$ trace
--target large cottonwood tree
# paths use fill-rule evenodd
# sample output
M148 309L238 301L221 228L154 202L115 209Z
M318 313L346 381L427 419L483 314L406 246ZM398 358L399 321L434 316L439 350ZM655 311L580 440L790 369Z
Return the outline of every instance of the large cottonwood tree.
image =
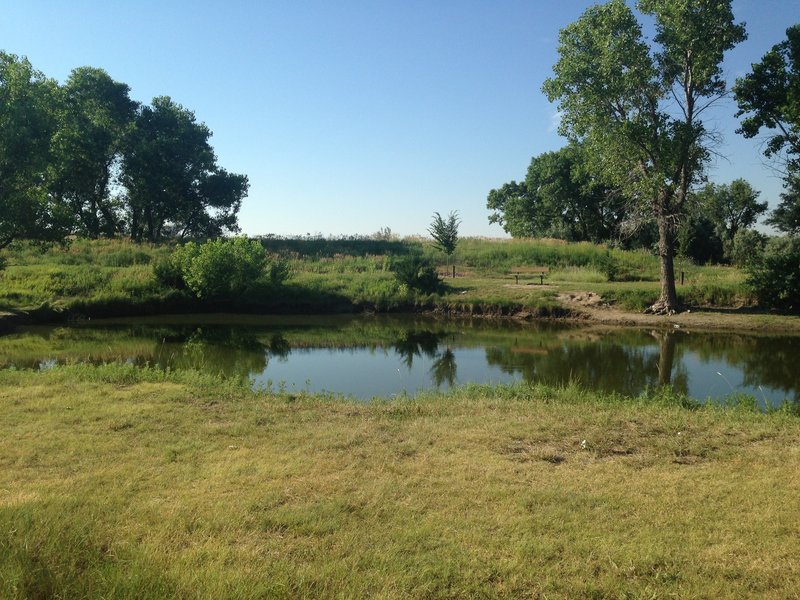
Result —
M702 112L727 93L720 66L725 52L746 38L743 25L734 23L730 0L639 0L637 10L655 19L656 33L652 49L643 35L641 25L624 0L614 0L591 8L560 33L559 58L554 67L554 75L542 86L549 99L559 104L562 134L584 143L595 171L633 202L629 208L631 220L654 218L658 226L661 288L659 299L648 311L665 314L678 310L674 271L675 238L691 187L699 181L709 156L709 131L702 125Z
M53 159L51 169L51 192L68 206L74 220L74 232L95 239L101 235L113 236L121 231L121 207L112 190L123 149L123 142L134 121L137 105L129 96L130 86L113 80L102 68L81 67L73 70L61 90L61 100L58 112L59 127L53 138Z
M67 233L69 218L48 192L47 172L51 161L51 140L57 125L55 114L58 85L33 68L27 59L0 51L0 250L16 239L59 240Z
M238 231L237 214L248 189L247 176L227 172L217 165L215 154L209 142L212 133L205 124L197 122L194 114L167 97L153 98L152 105L141 107L127 141L122 163L122 182L127 190L125 209L130 235L135 240L157 241L165 237L217 237L226 232Z

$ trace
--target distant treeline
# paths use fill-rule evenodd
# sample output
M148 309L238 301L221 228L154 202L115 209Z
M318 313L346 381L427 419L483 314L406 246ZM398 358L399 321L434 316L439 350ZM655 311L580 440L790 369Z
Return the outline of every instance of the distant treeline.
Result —
M188 110L167 96L155 97L148 106L129 98L130 86L114 80L102 69L84 66L73 70L63 85L37 71L26 58L0 51L0 249L19 238L52 241L74 234L91 238L126 235L137 241L156 241L168 238L213 237L238 230L237 214L248 189L248 177L221 169L209 141L212 132Z
M272 254L291 255L316 258L333 257L338 255L359 257L383 255L403 255L409 253L414 244L389 236L349 236L327 237L317 236L295 237L285 237L273 235L259 236L259 240L264 248Z
M544 237L576 242L608 243L625 248L653 248L658 240L655 219L636 210L633 202L605 183L591 169L582 144L573 142L559 150L545 153L532 158L525 180L513 181L489 192L486 207L492 211L488 221L499 224L514 237ZM752 246L752 237L763 237L751 229L768 208L767 202L758 202L759 193L744 179L738 179L729 184L718 185L711 183L691 192L686 216L680 223L676 238L678 253L701 263L740 263L741 253L736 247Z

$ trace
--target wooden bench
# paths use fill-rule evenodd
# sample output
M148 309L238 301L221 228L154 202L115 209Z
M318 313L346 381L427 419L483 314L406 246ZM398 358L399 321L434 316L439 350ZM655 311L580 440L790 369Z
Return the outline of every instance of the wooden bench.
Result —
M515 283L518 284L520 277L530 276L539 277L540 279L540 284L543 284L544 277L549 273L549 267L514 267L511 269L511 273L515 278Z

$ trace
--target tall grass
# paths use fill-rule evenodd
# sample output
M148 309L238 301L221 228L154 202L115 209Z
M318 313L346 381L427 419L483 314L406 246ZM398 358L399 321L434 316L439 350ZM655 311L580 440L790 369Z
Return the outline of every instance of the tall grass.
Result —
M16 244L2 254L8 266L0 272L0 310L41 310L36 314L57 316L58 312L91 316L227 310L250 312L345 312L431 309L484 314L505 314L524 311L546 314L557 306L556 299L528 286L513 290L503 285L513 266L540 266L549 268L548 282L562 289L594 291L625 309L640 310L657 298L658 258L644 251L628 251L586 243L568 243L556 240L493 240L466 238L459 241L454 259L460 278L445 280L449 287L441 297L412 292L396 281L391 271L392 262L403 254L421 254L441 264L446 259L430 242L421 239L387 240L364 238L306 238L294 239L264 238L262 244L289 261L293 279L280 289L258 281L235 300L224 302L201 302L185 291L167 287L153 276L153 267L173 250L169 245L138 245L126 240L73 240L65 246L44 247L29 243ZM678 292L688 305L745 305L754 303L743 287L743 276L736 268L702 267L679 261L677 267L687 280Z

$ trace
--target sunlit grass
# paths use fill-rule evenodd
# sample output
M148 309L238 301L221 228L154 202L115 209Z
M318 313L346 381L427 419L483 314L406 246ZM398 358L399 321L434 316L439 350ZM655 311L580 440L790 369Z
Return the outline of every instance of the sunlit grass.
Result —
M621 309L639 311L653 303L659 294L658 257L644 250L628 251L587 243L568 243L557 240L493 240L462 238L453 259L445 269L445 257L428 243L417 240L381 241L366 239L319 240L312 239L264 241L268 248L287 251L293 276L281 290L255 285L246 293L227 303L202 303L183 290L167 289L153 277L153 265L171 251L171 246L139 245L123 240L74 240L67 245L44 248L33 244L18 244L3 253L8 267L0 272L0 310L54 310L86 316L159 313L192 310L229 310L259 312L340 312L434 310L472 314L507 314L516 312L547 315L558 311L557 292L592 291ZM679 298L689 306L735 307L755 304L740 270L731 267L697 266L684 259L676 260ZM443 297L419 294L398 283L391 271L392 261L402 253L422 253L441 266L441 273L449 272L454 262L458 278L443 277L447 287ZM517 287L510 270L522 266L549 267L545 288L537 288L535 278L523 279Z
M44 373L0 372L0 575L0 596L11 598L52 597L208 598L231 597L543 597L566 598L623 597L791 598L800 570L796 554L800 420L788 413L764 415L741 408L702 407L666 391L638 399L590 394L575 388L473 387L401 401L363 404L318 397L257 395L238 383L191 372L170 373L123 366L74 366Z

